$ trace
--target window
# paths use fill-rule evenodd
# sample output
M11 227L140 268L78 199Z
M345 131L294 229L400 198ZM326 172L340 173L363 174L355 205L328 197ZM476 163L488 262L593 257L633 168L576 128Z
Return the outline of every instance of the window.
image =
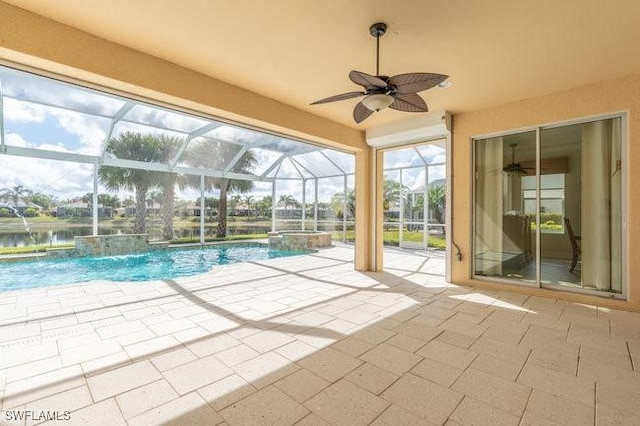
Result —
M565 191L564 174L540 175L540 229L542 233L564 233L564 207ZM536 230L535 218L536 214L536 180L535 176L523 176L522 181L524 208L525 215L529 217L531 221L531 229Z

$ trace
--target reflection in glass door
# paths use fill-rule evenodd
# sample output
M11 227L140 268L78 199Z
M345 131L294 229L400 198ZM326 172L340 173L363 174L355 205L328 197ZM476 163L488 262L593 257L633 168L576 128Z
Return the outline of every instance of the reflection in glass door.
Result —
M474 275L506 279L536 285L618 293L622 293L622 202L621 117L546 128L474 141L475 178L474 195Z
M540 229L541 251L541 284L546 285L558 285L618 293L622 293L621 170L621 118L614 118L605 120L551 128L541 130L540 142L541 146Z
M535 220L535 215L527 215L524 209L524 177L531 176L535 178L536 166L536 131L530 131L521 133L476 141L475 148L476 171L475 198L475 274L480 275L506 278L536 283L535 240L531 225Z

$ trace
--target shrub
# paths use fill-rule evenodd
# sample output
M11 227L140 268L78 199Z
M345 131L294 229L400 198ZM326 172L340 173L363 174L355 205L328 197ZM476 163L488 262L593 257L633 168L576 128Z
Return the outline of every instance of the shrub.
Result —
M23 216L28 217L36 217L38 214L38 210L34 208L30 207L25 209Z

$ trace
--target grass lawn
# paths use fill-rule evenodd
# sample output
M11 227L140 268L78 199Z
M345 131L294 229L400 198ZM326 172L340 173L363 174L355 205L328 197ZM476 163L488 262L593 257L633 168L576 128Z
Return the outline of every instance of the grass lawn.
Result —
M229 235L225 238L207 237L204 242L233 241L267 238L266 230L270 230L271 224L270 220L261 219L236 218L228 221ZM91 218L82 218L60 219L52 217L36 217L27 219L32 232L47 230L60 230L70 228L91 226ZM199 230L200 222L199 218L189 218L175 217L174 226L179 236L182 229L182 235L193 231ZM0 255L31 253L44 251L51 247L47 244L39 244L20 247L0 247ZM103 227L123 228L123 232L132 227L134 218L117 218L101 219L99 225ZM0 218L0 232L10 232L22 226L22 222L14 218ZM399 230L392 230L383 232L385 245L399 246ZM446 244L444 236L436 235L429 235L428 246L437 249L444 249ZM176 238L170 242L173 244L199 243L199 237L194 231L193 235ZM424 235L420 232L404 231L404 241L422 243ZM150 229L162 226L159 218L152 217L147 220ZM345 240L351 242L355 241L355 230L347 230ZM334 241L343 241L342 231L332 231ZM215 221L209 222L205 224L208 230L217 225ZM73 247L73 244L59 244L55 248ZM299 224L291 224L291 226L299 226Z
M383 231L383 240L385 245L399 246L399 230L393 231ZM436 235L430 235L428 241L428 247L445 250L446 246L446 240L444 236ZM423 234L420 232L404 231L404 241L414 242L419 243L423 243ZM351 230L346 232L346 241L355 241L355 231ZM342 231L335 231L332 234L334 240L342 241Z

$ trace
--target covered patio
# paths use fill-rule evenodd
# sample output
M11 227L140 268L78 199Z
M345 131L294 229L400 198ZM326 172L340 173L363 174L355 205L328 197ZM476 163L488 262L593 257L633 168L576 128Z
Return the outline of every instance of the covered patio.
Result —
M0 296L1 315L0 374L4 416L30 412L37 416L70 415L69 424L140 425L161 424L300 425L343 424L399 425L458 424L639 424L640 416L636 402L640 397L640 379L633 369L640 361L640 321L639 314L504 291L483 290L444 283L444 258L436 253L389 250L386 272L354 272L352 246L340 245L315 254L257 262L224 266L200 276L142 283L99 282L14 292ZM28 418L26 424L40 423Z
M305 229L319 228L318 193L324 179L336 179L343 194L342 239L355 241L299 256L221 266L196 276L136 283L105 281L0 292L0 424L209 425L520 425L640 425L640 271L634 263L640 256L640 167L640 58L638 51L640 4L637 0L540 2L432 0L391 3L383 0L246 2L161 2L114 0L109 2L0 0L0 66L106 97L110 111L80 109L100 122L106 137L131 128L160 128L184 139L172 157L147 161L107 153L109 136L87 150L52 144L54 132L35 132L23 122L44 123L37 110L7 108L10 103L79 112L49 89L43 99L30 97L29 84L0 84L0 159L7 163L26 157L53 162L75 161L94 169L84 191L98 196L97 168L104 165L200 177L198 212L203 218L205 179L230 177L266 183L275 202L278 182L301 181ZM373 73L375 81L412 72L447 74L449 83L421 92L431 112L412 117L394 107L375 112L353 98L381 94L349 78L350 72ZM206 135L227 136L234 155L223 166L204 167L185 161L188 147ZM435 185L428 175L437 166L443 169L445 196L437 226L445 240L445 251L429 251L429 190ZM385 224L384 173L399 184L397 218ZM245 152L262 151L265 159L259 171L244 174L232 170ZM580 266L573 270L566 222L568 217L581 239ZM385 155L406 148L419 156L385 171ZM420 152L422 144L439 143L447 157L434 163ZM398 249L383 246L385 226L398 227ZM382 42L366 30L382 21L390 27ZM415 241L404 237L404 223L423 232ZM353 217L346 216L347 191L354 189ZM414 215L405 215L402 200L415 197ZM317 100L343 93L341 101L317 105ZM409 242L428 250L403 251ZM94 235L101 219L94 213ZM220 135L225 128L242 134ZM563 274L548 273L550 264Z

